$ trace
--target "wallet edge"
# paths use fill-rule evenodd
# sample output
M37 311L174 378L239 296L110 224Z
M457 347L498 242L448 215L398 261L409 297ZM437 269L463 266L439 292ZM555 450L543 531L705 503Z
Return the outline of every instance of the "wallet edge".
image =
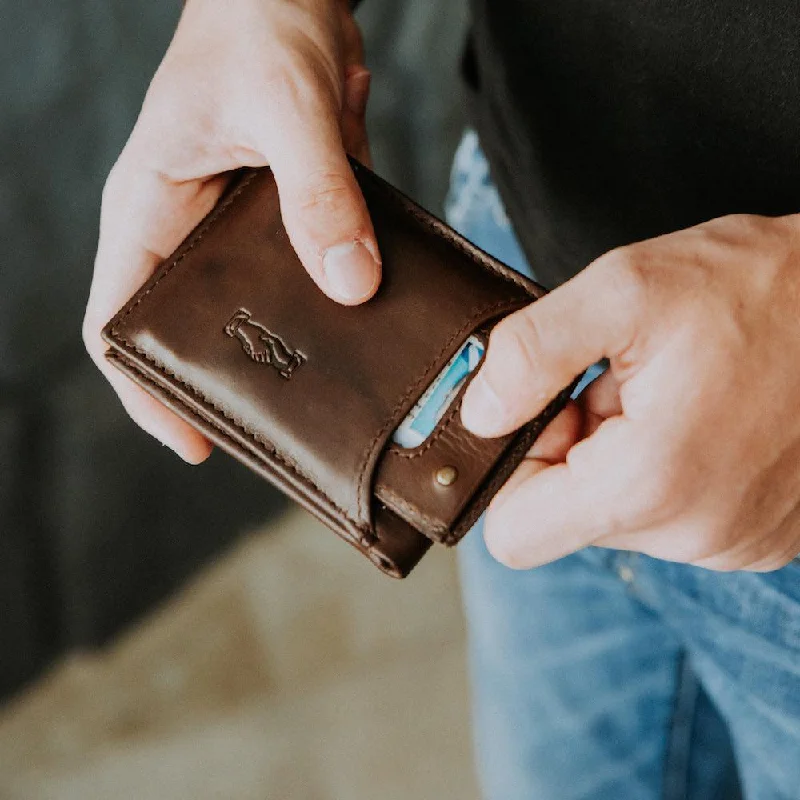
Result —
M314 492L302 493L293 486L278 478L275 466L268 453L257 454L244 447L217 422L205 416L180 397L163 372L144 369L141 363L123 350L115 348L106 353L106 359L149 394L157 399L205 435L223 450L293 499L346 542L363 554L384 573L395 578L405 578L420 561L433 542L388 509L382 509L376 516L376 523L370 532L354 530L330 514L328 506L314 503ZM391 541L386 537L381 533L392 533Z

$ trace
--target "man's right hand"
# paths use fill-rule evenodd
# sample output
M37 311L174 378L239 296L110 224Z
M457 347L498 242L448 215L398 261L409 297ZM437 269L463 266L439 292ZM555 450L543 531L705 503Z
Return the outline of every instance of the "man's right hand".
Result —
M369 87L369 72L363 65L362 38L345 0L188 0L171 44L151 84L134 130L109 176L103 194L98 250L83 330L88 353L113 386L131 417L143 428L192 464L206 459L212 447L205 438L110 366L105 359L101 328L215 204L224 189L229 171L244 166L271 166L279 189L282 217L290 239L304 267L326 295L339 303L358 304L373 296L381 279L380 258L369 214L346 157L346 151L368 164L369 156L364 117Z

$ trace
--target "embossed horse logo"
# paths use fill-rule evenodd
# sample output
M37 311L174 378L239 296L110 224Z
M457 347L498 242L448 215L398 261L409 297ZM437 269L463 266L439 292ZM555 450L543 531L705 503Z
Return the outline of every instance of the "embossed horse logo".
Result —
M256 363L267 364L275 368L282 377L286 379L290 379L294 371L304 363L306 357L301 353L288 347L286 343L278 336L259 323L252 321L250 313L244 309L239 309L225 326L224 331L228 336L238 339L246 355Z

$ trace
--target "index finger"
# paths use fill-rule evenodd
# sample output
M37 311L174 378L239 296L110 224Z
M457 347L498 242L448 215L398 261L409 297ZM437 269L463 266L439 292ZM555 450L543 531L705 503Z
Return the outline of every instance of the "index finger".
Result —
M573 446L563 462L551 465L545 461L535 460L523 462L491 504L485 521L484 533L488 549L499 562L516 569L526 569L548 563L592 544L609 533L627 529L625 491L636 472L635 460L624 457L630 452L631 424L618 417L607 421L590 437Z

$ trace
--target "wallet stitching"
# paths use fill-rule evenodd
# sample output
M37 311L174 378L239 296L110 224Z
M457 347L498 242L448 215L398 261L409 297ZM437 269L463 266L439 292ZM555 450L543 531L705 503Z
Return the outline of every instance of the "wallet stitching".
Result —
M362 533L370 533L371 527L354 519L331 498L294 462L286 456L271 442L262 435L251 429L240 419L225 408L213 401L204 393L181 377L155 357L128 339L113 328L111 333L126 347L133 350L153 364L158 370L176 380L180 385L237 426L244 433L304 481L308 483L310 487ZM362 458L363 464L359 472L357 501L360 516L364 515L363 496L363 487L372 451L393 423L397 414L408 401L409 397L424 383L433 367L456 340L474 325L477 320L510 304L514 306L518 301L502 300L483 307L476 311L446 343L437 355L424 370L421 376L409 388L393 409L387 421L373 439ZM413 506L405 502L411 511ZM426 518L422 512L418 512L421 517Z
M365 169L362 173L366 179L379 189L384 191L385 195L413 216L416 221L426 229L443 237L474 263L498 277L502 278L522 289L529 298L539 299L522 277L508 267L509 273L498 267L501 265L489 255L454 231L424 209L420 207L396 188L373 173Z
M315 483L297 464L290 460L270 442L261 435L249 429L247 425L228 411L212 401L201 391L187 382L149 353L140 348L119 331L119 327L158 285L192 250L201 241L212 225L232 204L259 173L254 172L241 181L241 183L210 217L205 222L202 228L186 248L170 263L164 269L155 281L120 313L114 320L111 330L113 336L148 360L164 373L170 376L186 389L197 396L206 404L221 414L236 425L255 442L261 445L269 455L275 458L304 481L308 483L310 487L362 533L369 531L363 524L354 520L325 493ZM219 425L214 426L222 431Z
M447 542L450 537L448 526L427 513L421 510L419 506L399 496L385 483L380 483L380 491L390 498L412 515L417 517L427 523L433 532L442 536L442 541ZM449 428L461 407L461 403L457 402L449 409L436 430L424 444L409 452L405 452L401 448L394 446L387 452L387 456L393 456L410 460L422 456ZM498 458L503 455L502 450ZM529 426L533 430L533 425Z
M213 416L209 417L201 416L196 410L179 398L173 396L173 401L185 406L190 412L215 429L219 435L231 442L238 448L240 447L236 441L220 424ZM262 446L265 450L264 454L268 457L275 456L287 466L298 472L298 476L309 482L315 488L313 482L300 472L295 465L281 459L273 446L265 440L259 440L256 434L251 434L256 443ZM170 370L155 362L156 366L163 372L169 375L188 389L206 403L222 413L233 422L238 422L219 409L199 392L184 382ZM161 391L166 391L166 388L161 386L137 366L135 360L130 360L130 366L136 370L140 380L149 384ZM152 361L147 354L137 351ZM350 534L350 540L357 541ZM245 425L240 425L247 433Z
M336 533L348 543L369 554L377 554L381 563L381 568L385 570L399 570L397 564L386 554L375 547L375 543L381 541L381 536L377 529L373 532L368 532L358 537L354 536L345 526L336 526ZM216 430L218 435L238 448L238 444L220 424L212 418L201 417L198 412L179 398L173 397L173 401L179 403L186 408L192 415L196 416ZM129 364L136 372L139 380L152 386L161 391L165 391L165 387L161 386L137 366L135 361L131 360ZM267 456L277 454L266 452Z
M233 423L256 443L262 447L268 457L273 457L294 473L321 497L324 501L328 503L361 533L371 533L368 527L352 519L350 515L317 486L315 482L292 461L281 452L268 440L262 435L250 429L244 422L210 399L201 391L187 382L154 357L123 337L120 337L126 347L132 349L149 361L159 370L166 375L171 377L192 394ZM216 423L212 422L214 426L224 433L224 429Z
M246 178L205 222L189 245L165 268L155 281L120 313L114 320L111 330L113 336L148 360L164 373L170 376L185 388L200 398L204 403L220 413L236 425L255 442L263 447L268 454L275 458L309 485L321 497L362 533L368 532L368 528L361 523L354 520L325 493L316 484L297 464L290 460L271 443L261 435L251 430L240 420L211 400L201 391L187 382L153 356L136 345L119 331L119 327L158 285L191 251L201 241L212 225L226 211L258 174L254 171Z
M254 172L242 180L240 184L231 194L204 222L192 240L187 246L173 261L166 265L161 273L147 289L140 293L130 302L124 308L113 320L111 330L112 334L118 334L118 328L173 269L188 256L191 251L199 244L214 223L229 209L232 204L254 179L258 173Z
M447 526L439 520L420 510L417 506L401 497L392 490L387 487L383 487L382 491L384 495L393 501L400 509L405 511L408 515L421 521L428 527L433 534L437 535L441 535L447 532ZM413 524L417 524L416 519Z
M389 455L411 460L419 457L429 450L442 435L448 431L449 427L460 408L461 405L460 398L458 402L454 402L437 425L436 430L428 437L424 443L412 449L404 449L398 445L392 445L389 451L387 451L387 456Z
M495 302L476 311L446 343L437 355L423 371L421 375L409 388L395 406L386 422L378 432L362 456L363 464L359 474L357 489L357 498L360 516L363 516L363 492L367 471L374 448L396 421L396 416L410 398L429 378L430 372L445 352L449 350L455 342L474 326L477 320L504 307L517 305L519 298L512 301L506 300Z

